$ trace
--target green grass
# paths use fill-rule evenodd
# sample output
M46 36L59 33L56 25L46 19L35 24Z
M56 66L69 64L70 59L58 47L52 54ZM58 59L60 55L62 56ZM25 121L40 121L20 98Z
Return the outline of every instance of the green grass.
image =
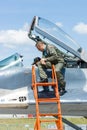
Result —
M0 119L0 130L34 130L34 128L35 118L13 118L9 119ZM75 124L85 124L86 126L87 122L87 119L85 118L80 117L80 118L65 117L65 119L69 120L70 121ZM43 125L42 123L42 128L47 128L50 123L44 123Z
M0 119L0 124L28 124L36 122L35 121L35 119L34 118L28 119L30 118L12 118L8 119Z
M68 117L64 118L75 124L87 124L87 118L79 117Z
M34 128L35 119L31 118L33 119L21 118L19 119L0 119L0 130L33 130Z

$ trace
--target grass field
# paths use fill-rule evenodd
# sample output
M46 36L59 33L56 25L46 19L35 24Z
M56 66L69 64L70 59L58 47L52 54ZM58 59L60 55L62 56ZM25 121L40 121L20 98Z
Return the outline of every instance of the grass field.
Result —
M30 118L32 119L28 118L21 118L17 119L16 117L16 119L14 118L12 119L0 119L0 130L34 130L35 118ZM41 128L42 126L43 130L45 130L49 127L52 127L54 125L55 128L55 123L52 123L50 126L50 123L43 123L45 124L41 124Z
M13 118L9 119L0 119L0 130L34 130L34 128L35 118ZM65 117L65 118L75 124L83 124L87 125L87 119L85 118L80 117L80 118ZM42 128L45 128L45 130L50 126L51 129L52 125L53 124L48 123L50 124L47 123L45 124L44 125L43 123ZM53 125L55 125L54 123Z
M15 118L11 119L0 119L0 130L34 130L34 125L35 119L31 118L33 119L23 118L13 119Z

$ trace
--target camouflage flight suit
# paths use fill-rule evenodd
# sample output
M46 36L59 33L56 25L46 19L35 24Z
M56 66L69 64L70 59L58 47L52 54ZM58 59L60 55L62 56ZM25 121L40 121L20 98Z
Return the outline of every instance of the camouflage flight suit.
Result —
M61 88L65 90L65 83L64 78L61 72L61 71L64 66L64 60L61 52L58 48L53 45L49 44L46 44L46 47L42 53L42 58L45 58L46 60L46 64L44 65L39 62L38 63L38 68L41 80L42 79L47 79L48 77L47 73L46 72L47 69L51 69L52 68L52 64L54 64L56 71L58 81L60 85L60 90Z

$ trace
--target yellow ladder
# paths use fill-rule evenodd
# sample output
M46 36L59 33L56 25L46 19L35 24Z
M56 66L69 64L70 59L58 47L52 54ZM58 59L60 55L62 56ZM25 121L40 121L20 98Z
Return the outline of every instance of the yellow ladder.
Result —
M58 90L58 83L56 75L56 73L54 65L52 65L52 82L43 83L39 82L36 82L36 75L35 66L32 66L32 86L34 94L34 96L36 104L36 122L34 128L34 130L41 130L41 122L55 122L56 124L57 130L63 130L62 116L61 111L60 98ZM38 87L39 87L41 86L50 86L54 87L54 89L55 97L51 98L39 98L38 95ZM49 103L47 102L51 103L55 103L57 104L57 108L58 112L56 113L47 113L43 114L45 113L40 113L39 107L39 103L47 103L45 102ZM47 116L51 117L49 116L54 116L58 118L51 120L53 119L45 119L45 118L41 120L40 116L41 117L43 116Z

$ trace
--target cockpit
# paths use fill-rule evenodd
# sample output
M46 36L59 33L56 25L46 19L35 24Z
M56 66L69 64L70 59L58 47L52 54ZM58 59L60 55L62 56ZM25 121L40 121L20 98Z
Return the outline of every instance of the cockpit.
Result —
M55 24L43 18L36 16L35 16L32 21L32 23L30 27L28 35L29 37L30 38L35 41L39 39L38 38L42 39L45 42L47 42L51 44L54 44L59 47L62 53L63 53L66 64L65 68L87 68L87 52L81 47L80 46L76 41L71 38L73 37L71 37L58 26Z

